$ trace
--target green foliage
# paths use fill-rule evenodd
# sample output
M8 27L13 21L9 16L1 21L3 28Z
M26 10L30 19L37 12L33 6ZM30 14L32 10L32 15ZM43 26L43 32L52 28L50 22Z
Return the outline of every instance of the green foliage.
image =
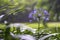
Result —
M9 40L13 40L14 38L11 38L11 36L9 35L9 32L11 32L15 34L29 34L29 35L36 36L37 37L38 35L36 32L34 35L31 31L26 30L24 32L20 32L20 28L11 27L11 29L10 28L7 28L5 29L6 26L4 27L4 30L5 30L5 35L7 39L7 36L6 35L9 35L9 37L8 36ZM51 23L48 24L50 27L47 28L45 29L44 27L40 27L39 35L40 35L40 37L43 37L44 36L44 34L60 33L59 29L60 30L60 27L56 27L56 25L53 27L53 25L52 26L50 26L51 25ZM59 37L60 37L60 34L58 35L50 37L45 40L48 40L48 39L54 40L55 38L60 39ZM32 27L32 25L36 25L36 24L38 25L37 23L32 23L31 25L30 23L27 23L27 25L29 25L30 27ZM34 27L37 28L37 26L33 26ZM3 25L3 24L0 24L0 25ZM14 31L17 31L14 33ZM18 39L15 39L15 40L18 40ZM11 29L13 29L11 30ZM56 24L56 23L55 23ZM50 24L50 25L49 24Z
M35 8L37 9L42 8L48 10L50 14L55 15L57 12L56 20L59 20L59 17L60 13L59 15L60 11L59 13L60 5L59 7L60 2L59 4L60 1L58 0L32 0L34 1L30 0L0 0L0 12L1 14L4 10L6 12L4 13L11 14L11 13L15 14L19 12L23 12L24 11L29 12L25 10L27 10L31 11L32 10ZM50 16L50 19L53 20L54 16ZM18 10L18 11L17 12L17 10Z
M23 11L25 10L25 6L32 6L32 3L33 5L36 1L37 0L31 1L33 0L0 0L0 6L3 8L0 8L1 9L0 12L4 11L8 14L15 13L16 11L16 10ZM7 12L7 10L8 10L8 11ZM17 11L17 12L18 12L19 11Z

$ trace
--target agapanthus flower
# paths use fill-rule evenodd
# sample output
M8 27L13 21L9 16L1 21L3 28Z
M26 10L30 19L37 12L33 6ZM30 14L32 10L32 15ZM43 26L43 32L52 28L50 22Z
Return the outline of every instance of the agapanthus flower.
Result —
M28 17L30 20L29 19L30 23L32 19L35 20L36 18L34 15L36 14L37 10L36 9L32 10L29 14Z
M43 17L44 22L45 21L49 21L49 17Z
M36 12L38 11L34 10L30 12L28 18L33 18L33 15L37 13Z
M34 8L33 13L36 14L37 12L36 8L35 10Z
M38 14L38 17L41 17L41 14Z
M46 10L42 11L44 12L44 15L49 15L48 11Z
M33 13L30 13L28 17L29 18L33 18Z
M49 14L47 10L42 11L44 12L44 16L43 19L44 21L48 21L49 19Z

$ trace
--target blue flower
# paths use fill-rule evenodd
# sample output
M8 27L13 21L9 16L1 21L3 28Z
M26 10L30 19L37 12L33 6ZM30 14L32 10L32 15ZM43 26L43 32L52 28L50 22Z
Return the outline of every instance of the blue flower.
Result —
M45 16L49 16L49 14L47 10L45 10L43 11Z
M48 21L49 19L49 17L43 17L44 22L45 21Z
M28 17L28 18L32 18L33 17L33 13L30 13Z
M39 15L37 16L40 21L41 14L37 14Z
M29 14L29 18L32 17L33 17L33 15L37 13L37 10L36 9L32 10Z
M28 18L30 19L29 22L32 22L32 18L34 20L36 20L36 17L34 16L37 12L37 10L35 9L33 10L29 13Z
M44 16L43 19L44 21L48 21L49 19L49 14L47 10L42 11L44 12Z
M35 9L33 11L35 15L37 12L37 10Z
M39 17L41 17L41 14L38 14Z

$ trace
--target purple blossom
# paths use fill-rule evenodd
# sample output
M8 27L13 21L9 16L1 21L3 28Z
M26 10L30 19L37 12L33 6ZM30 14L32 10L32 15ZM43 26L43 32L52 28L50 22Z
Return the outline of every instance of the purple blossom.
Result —
M45 16L50 14L48 12L47 10L46 10L43 11Z
M44 10L44 15L43 19L44 21L48 21L49 19L49 14L47 10Z
M41 14L38 14L39 17L41 17Z
M34 10L30 12L28 18L33 18L33 15L36 14L37 10L34 9Z
M50 18L45 18L45 21L48 21L49 19Z
M33 17L33 13L30 13L28 17L28 18L32 18Z
M33 11L35 15L37 12L37 10L35 9Z
M49 17L43 17L44 21L48 21L49 19Z
M37 14L39 15L37 16L40 21L41 14Z
M36 14L37 10L35 9L33 10L29 13L28 17L30 20L29 21L31 24L32 20L32 19L36 20L36 17L34 15Z

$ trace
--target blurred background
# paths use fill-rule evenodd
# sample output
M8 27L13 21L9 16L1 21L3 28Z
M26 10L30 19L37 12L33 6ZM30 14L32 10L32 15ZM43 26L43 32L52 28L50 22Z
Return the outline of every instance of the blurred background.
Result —
M19 39L18 35L17 37L13 37L15 36L18 34L23 34L21 35L27 34L31 35L36 36L36 38L35 36L36 40L38 39L41 40L60 40L59 36L60 38L60 0L0 0L0 39L3 40L22 40L24 39L20 39L21 37ZM44 39L45 37L43 36L47 35L45 36L52 34L53 36L52 37L48 36L50 37L46 39ZM54 36L55 32L56 33L57 33L59 34ZM39 38L42 37L42 39ZM33 39L28 39L31 40ZM34 38L33 40L35 40Z

